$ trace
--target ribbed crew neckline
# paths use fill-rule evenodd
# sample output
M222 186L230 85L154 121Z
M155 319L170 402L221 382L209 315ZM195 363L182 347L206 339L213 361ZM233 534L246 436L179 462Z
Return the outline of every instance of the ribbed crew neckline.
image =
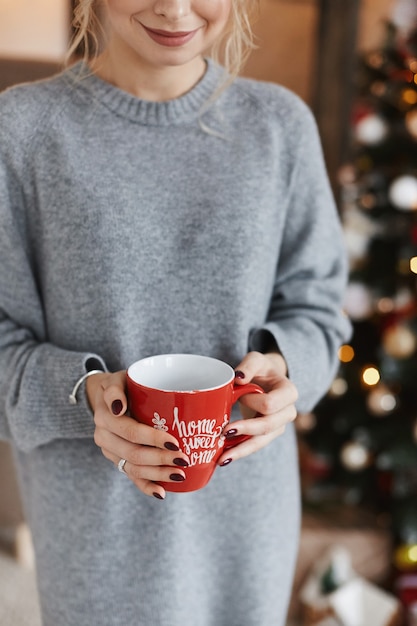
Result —
M143 100L115 86L92 73L89 67L85 65L83 61L77 63L68 70L72 84L97 101L98 100L108 109L118 115L140 124L160 126L175 124L181 124L193 121L201 114L203 108L218 87L222 77L223 69L208 58L206 62L206 72L197 84L187 93L175 99L159 102Z

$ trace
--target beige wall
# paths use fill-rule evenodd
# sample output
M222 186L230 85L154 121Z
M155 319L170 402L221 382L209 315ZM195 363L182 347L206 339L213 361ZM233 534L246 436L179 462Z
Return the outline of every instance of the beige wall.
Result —
M261 0L259 18L255 24L254 30L258 49L253 51L244 71L245 75L260 79L281 83L290 88L306 99L310 93L311 79L311 69L313 65L317 17L317 12L315 2L305 3L292 2L288 0Z
M360 19L359 38L358 44L361 49L371 49L380 45L384 32L384 20L390 15L396 0L362 0L362 3Z
M252 53L243 74L251 77L281 83L293 90L308 101L311 93L314 62L315 40L318 14L315 0L299 2L292 0L261 0L259 18L254 28L259 48ZM395 0L362 0L358 38L358 45L361 49L374 47L380 43L383 32L383 21L390 13Z
M49 60L60 60L65 53L69 28L69 0L0 0L0 57L35 58Z

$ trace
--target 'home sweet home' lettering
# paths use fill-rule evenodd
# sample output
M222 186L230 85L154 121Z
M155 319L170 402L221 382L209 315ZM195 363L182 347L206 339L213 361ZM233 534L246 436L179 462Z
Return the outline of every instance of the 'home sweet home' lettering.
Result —
M223 429L228 420L227 415L223 417L225 422L221 425L216 425L216 419L211 419L193 420L187 421L179 419L179 412L178 407L174 407L174 417L172 427L173 431L177 431L183 445L183 451L190 457L190 466L212 462L219 448L223 445L224 439L221 435Z

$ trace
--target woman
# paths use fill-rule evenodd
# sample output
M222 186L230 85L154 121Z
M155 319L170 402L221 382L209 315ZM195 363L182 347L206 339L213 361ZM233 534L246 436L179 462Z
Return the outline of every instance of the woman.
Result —
M347 273L340 226L328 185L315 124L304 103L280 86L236 78L250 34L247 21L252 0L106 0L96 7L92 0L80 0L76 14L79 41L88 42L85 59L51 80L11 89L0 98L0 381L4 437L13 441L26 511L33 535L44 626L180 626L285 626L299 533L299 496L296 446L292 422L297 412L310 410L328 387L336 368L338 347L350 330L340 308ZM125 387L125 367L146 355L185 351L217 357L234 365L238 384L253 381L263 386L267 394L245 396L244 402L258 417L235 416L225 436L249 434L253 437L224 453L210 485L197 492L167 495L159 481L183 481L188 460L174 437L135 422L128 414ZM204 54L223 50L227 73Z

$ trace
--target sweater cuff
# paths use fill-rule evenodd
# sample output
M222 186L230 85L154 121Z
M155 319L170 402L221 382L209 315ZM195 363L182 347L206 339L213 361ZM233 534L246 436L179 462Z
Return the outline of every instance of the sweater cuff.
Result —
M81 353L68 351L43 343L31 356L26 363L21 378L7 399L7 414L12 438L17 448L26 452L57 439L93 438L95 428L92 413L85 392L85 384L78 392L76 406L70 403L69 396L75 385L82 375L93 369L107 370L105 362L97 355L90 353Z

